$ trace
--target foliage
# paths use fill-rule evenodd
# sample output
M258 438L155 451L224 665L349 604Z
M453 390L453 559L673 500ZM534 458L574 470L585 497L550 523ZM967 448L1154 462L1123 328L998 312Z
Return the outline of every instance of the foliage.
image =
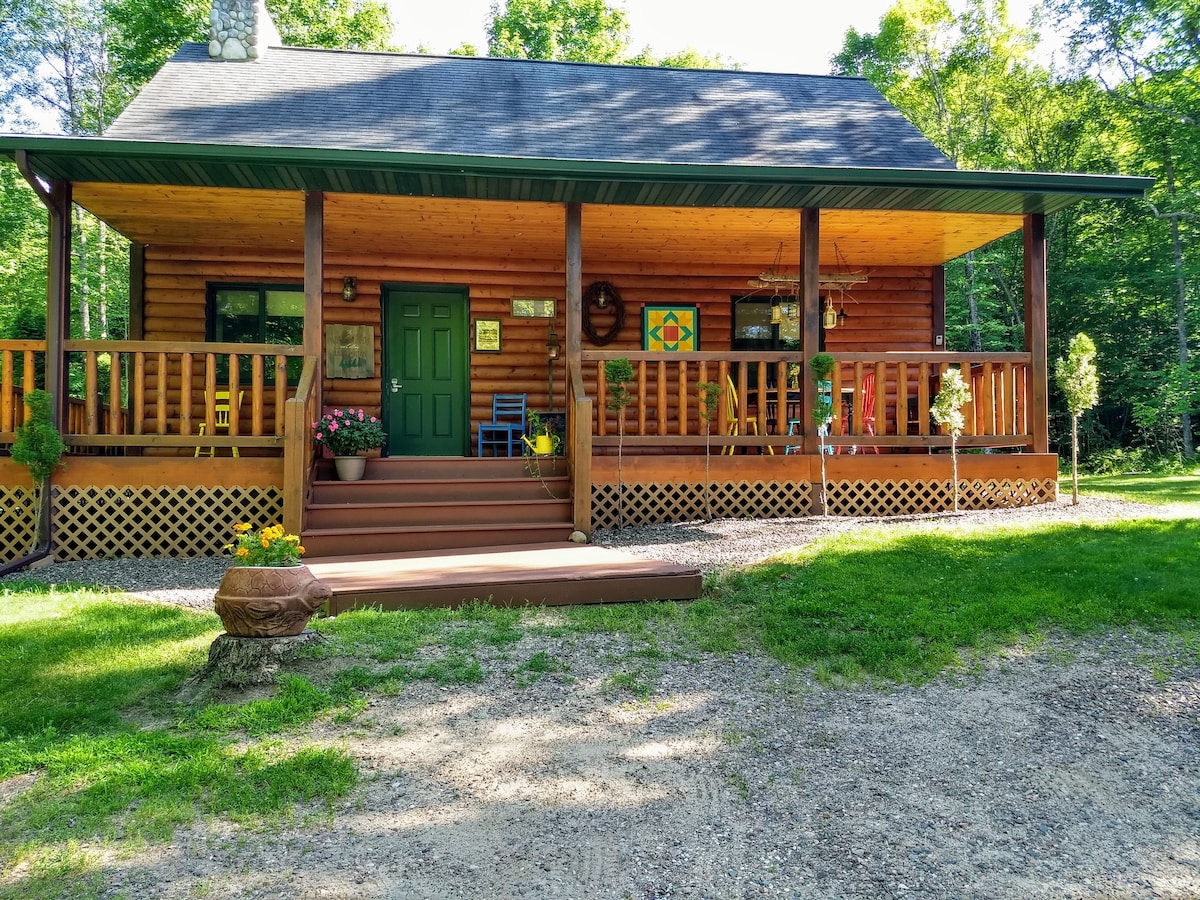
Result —
M736 63L719 55L705 55L690 47L659 57L648 45L635 55L629 53L629 27L626 14L621 8L612 6L605 0L505 0L492 3L485 27L488 37L487 54L500 57L687 68L736 68ZM452 51L457 55L474 55L474 48L467 43Z
M305 551L298 535L286 534L282 524L278 524L256 531L250 523L237 523L232 527L235 537L233 542L224 548L231 556L231 565L247 567L297 566Z
M557 419L553 417L543 418L540 412L531 409L526 412L529 433L535 435L545 435L551 439L551 455L561 455L564 437L557 427Z
M965 420L962 409L970 398L970 391L963 379L960 369L951 367L942 378L941 386L930 409L934 422L946 428L954 438L960 436L965 426Z
M817 353L809 359L809 370L811 379L819 389L823 382L829 381L835 364L834 358L829 353ZM819 428L824 425L832 410L832 396L822 397L818 389L818 401L815 405L812 414L813 424Z
M46 481L58 466L67 449L53 420L51 394L42 390L30 390L25 393L24 400L29 412L23 424L16 428L16 438L11 451L13 460L29 469L35 483L39 485Z
M1095 363L1096 348L1091 339L1081 332L1071 340L1067 359L1057 358L1055 374L1056 381L1066 400L1067 407L1071 417L1072 455L1072 502L1078 504L1078 418L1085 411L1095 406L1099 397L1098 374Z
M336 456L350 456L382 447L386 440L386 435L378 418L372 415L367 415L363 409L335 408L313 424L314 442Z
M963 380L961 369L951 367L942 377L940 389L931 407L931 414L935 422L947 428L951 435L953 511L957 512L959 488L957 466L957 440L965 426L965 418L961 410L970 398L970 390Z
M617 412L623 422L623 412L631 403L633 398L629 386L633 382L634 375L631 362L626 358L605 361L604 369L607 392L606 406L609 411Z
M624 12L609 6L606 0L507 0L501 8L500 2L493 2L487 24L488 54L492 56L529 59L580 61L608 63L618 62L624 56L628 43L628 22Z

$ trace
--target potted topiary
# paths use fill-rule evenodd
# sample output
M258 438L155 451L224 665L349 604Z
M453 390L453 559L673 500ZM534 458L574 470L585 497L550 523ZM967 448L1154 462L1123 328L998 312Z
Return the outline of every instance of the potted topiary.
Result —
M300 562L304 549L298 536L286 534L280 523L257 531L248 522L233 525L234 541L225 548L232 558L232 564L223 577L215 597L215 607L229 635L237 637L281 637L298 635L304 630L315 611L333 595L331 589L314 577L309 569Z
M360 480L365 472L366 460L364 454L368 451L381 448L387 439L378 417L366 414L363 408L335 408L313 423L314 441L317 445L326 448L333 456L339 480L353 481Z

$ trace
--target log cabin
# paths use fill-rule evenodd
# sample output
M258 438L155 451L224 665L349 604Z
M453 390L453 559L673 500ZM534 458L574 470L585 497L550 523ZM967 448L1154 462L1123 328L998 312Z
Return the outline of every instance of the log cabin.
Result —
M56 558L219 554L233 521L284 521L317 556L563 540L574 530L701 518L890 514L940 510L951 503L950 439L930 420L929 406L948 367L960 368L972 390L960 447L983 451L959 460L961 505L974 508L1042 503L1056 498L1057 457L1048 447L1045 217L1084 199L1142 197L1149 180L1116 176L959 170L864 79L305 49L280 46L260 0L214 0L211 43L182 46L101 138L0 135L0 151L13 159L50 211L47 340L0 342L0 448L12 443L27 386L47 388L71 453L53 481ZM1018 230L1023 232L1025 348L1019 353L962 353L945 348L944 263ZM70 340L70 221L77 204L131 240L130 333L123 341ZM358 488L333 484L310 427L323 411L350 406L381 417L389 437ZM558 430L555 456L543 458L480 435L498 394L514 394ZM33 515L28 474L0 454L0 563L22 554ZM604 364L620 358L631 362L630 405L613 410ZM809 361L823 351L835 359L827 380L810 378ZM227 427L214 429L221 397L235 398ZM533 498L517 492L516 481L537 485ZM68 371L85 387L71 397Z

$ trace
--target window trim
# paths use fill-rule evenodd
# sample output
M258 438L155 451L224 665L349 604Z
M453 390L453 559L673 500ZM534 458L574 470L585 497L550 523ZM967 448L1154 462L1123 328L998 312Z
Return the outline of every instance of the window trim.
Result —
M206 281L205 328L205 341L211 343L243 343L239 341L218 340L216 336L218 317L216 307L218 293L222 291L256 291L259 296L258 320L259 324L259 340L253 343L269 343L263 339L266 319L266 294L270 291L289 291L298 293L303 296L304 284L290 281L277 282L269 281ZM275 375L273 369L265 374L265 383L269 385L275 384ZM288 383L294 383L294 378L288 378ZM303 324L304 316L299 318Z

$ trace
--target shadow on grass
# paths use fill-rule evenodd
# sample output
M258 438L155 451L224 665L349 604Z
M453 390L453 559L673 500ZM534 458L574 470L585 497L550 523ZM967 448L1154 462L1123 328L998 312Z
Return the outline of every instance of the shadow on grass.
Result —
M296 804L342 797L357 782L357 767L341 749L312 746L293 752L274 744L235 744L228 732L203 733L196 725L194 712L176 705L171 698L187 676L203 662L205 648L220 629L216 617L165 606L119 602L111 595L82 592L17 592L9 585L1 596L7 605L0 609L0 666L6 686L0 696L0 779L36 772L36 780L9 795L0 810L0 867L28 866L31 880L0 889L0 896L35 896L38 872L60 870L54 855L62 844L112 835L155 840L168 840L174 827L192 821L198 812L250 818L286 815ZM148 708L176 722L172 727L140 728L122 717L132 707Z
M1195 565L1200 539L1200 521L1141 521L1098 526L1055 526L1035 529L958 532L944 528L914 526L900 530L860 532L823 541L813 547L718 580L713 597L768 651L785 662L816 667L819 674L856 679L868 674L913 683L927 680L958 661L962 650L988 651L1055 627L1078 633L1125 626L1192 631L1200 624L1200 566Z

